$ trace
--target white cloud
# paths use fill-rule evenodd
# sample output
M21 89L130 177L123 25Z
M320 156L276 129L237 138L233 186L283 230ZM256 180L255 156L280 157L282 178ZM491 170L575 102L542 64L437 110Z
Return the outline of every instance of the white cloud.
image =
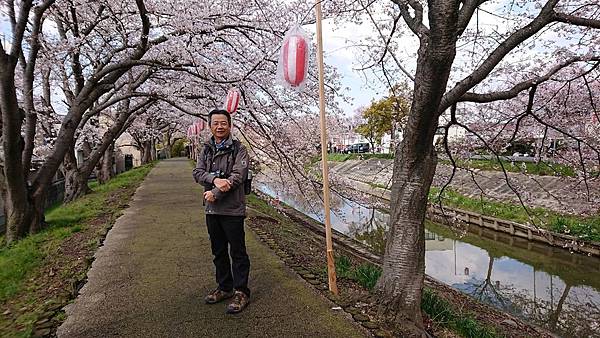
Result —
M334 66L341 76L342 87L348 88L346 95L351 98L351 103L344 102L340 99L338 102L346 115L353 115L355 110L359 107L368 105L374 99L379 98L387 94L387 90L386 86L378 86L379 80L371 74L357 70L360 66L358 57L362 52L358 46L359 41L371 34L374 34L373 26L365 24L359 25L352 23L336 24L330 20L323 20L323 39L324 61L327 65ZM315 33L316 29L316 25L312 25L305 27L308 32Z

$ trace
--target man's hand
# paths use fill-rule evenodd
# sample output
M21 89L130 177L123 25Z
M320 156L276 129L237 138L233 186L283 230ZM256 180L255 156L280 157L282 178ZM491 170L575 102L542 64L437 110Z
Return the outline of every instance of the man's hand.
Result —
M229 180L225 179L216 178L213 182L216 187L222 192L226 192L230 190L231 188L231 183Z
M213 195L212 191L207 191L205 192L204 193L204 199L209 202L215 202L216 200L214 194Z

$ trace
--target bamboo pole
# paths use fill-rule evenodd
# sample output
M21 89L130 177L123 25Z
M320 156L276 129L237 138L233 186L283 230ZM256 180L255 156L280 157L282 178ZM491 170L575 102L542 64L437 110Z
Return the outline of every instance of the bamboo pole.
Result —
M322 168L323 178L323 192L326 233L326 252L327 260L329 289L333 294L338 295L338 290L336 280L336 275L333 250L331 225L330 214L330 198L327 155L327 141L326 126L325 105L323 52L322 31L322 21L321 0L316 0L316 8L317 48L317 57L319 72L319 84L321 139Z

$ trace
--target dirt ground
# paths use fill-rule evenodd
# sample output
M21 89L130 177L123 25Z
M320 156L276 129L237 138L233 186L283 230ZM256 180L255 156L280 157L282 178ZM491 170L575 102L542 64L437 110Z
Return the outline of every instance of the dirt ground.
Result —
M275 204L268 208L263 205L253 205L246 223L259 237L267 245L276 252L285 263L307 281L351 315L377 337L400 337L410 336L410 332L388 322L378 314L378 306L374 294L352 280L345 278L338 278L339 297L328 292L324 235L308 230L323 226L285 205ZM462 313L474 316L479 323L494 328L497 335L509 337L552 337L552 335L515 317L490 307L437 281L427 278L425 284L443 298L447 300ZM335 245L335 256L343 255L351 258L353 266L368 262L373 262L372 256L362 254L344 244ZM430 318L424 317L427 333L436 337L459 337L459 335L435 324ZM262 196L263 200L268 200L268 196ZM355 243L362 250L361 244Z

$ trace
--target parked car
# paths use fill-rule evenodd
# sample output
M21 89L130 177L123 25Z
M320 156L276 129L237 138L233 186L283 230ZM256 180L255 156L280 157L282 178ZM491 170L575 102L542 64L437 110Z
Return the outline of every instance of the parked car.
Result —
M366 153L370 151L370 148L369 143L359 143L351 145L346 149L346 153Z

